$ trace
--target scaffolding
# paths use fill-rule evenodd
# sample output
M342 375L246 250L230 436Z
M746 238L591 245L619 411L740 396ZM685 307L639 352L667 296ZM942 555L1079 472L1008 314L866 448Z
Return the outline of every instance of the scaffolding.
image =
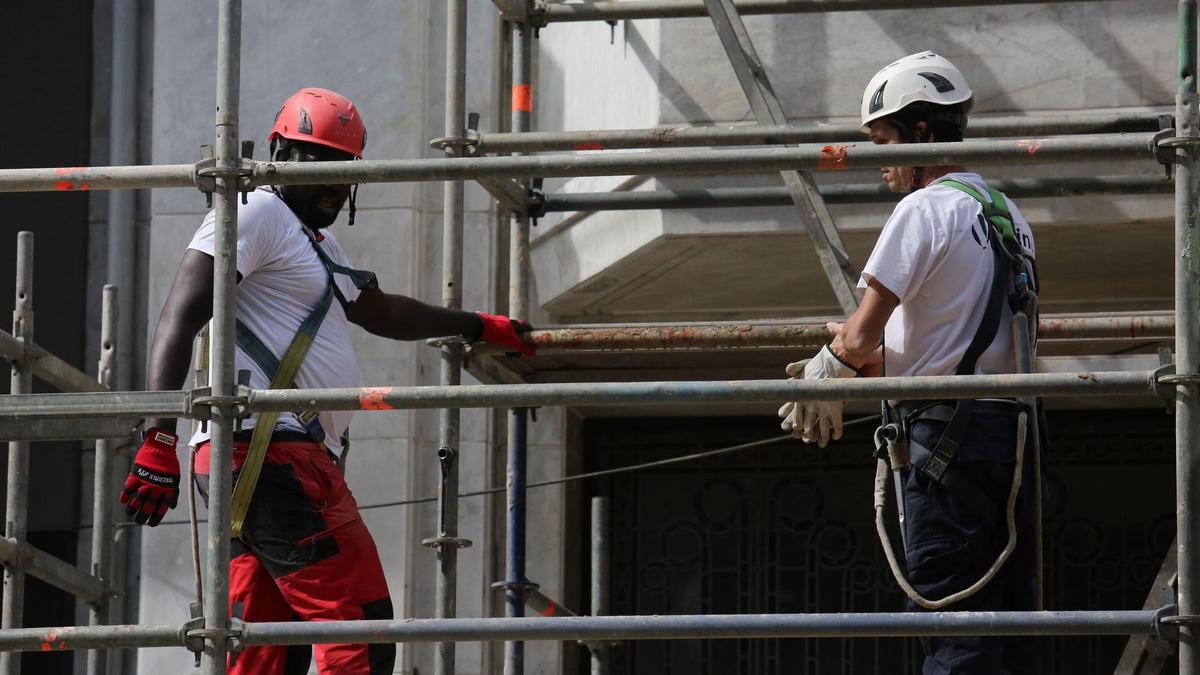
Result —
M95 381L35 345L33 327L33 235L20 235L13 333L0 333L0 354L12 362L12 393L0 399L0 437L9 441L7 528L0 542L0 560L5 566L0 673L19 673L18 652L139 647L184 647L201 655L205 674L225 674L227 657L245 646L361 642L434 642L437 675L454 673L456 641L505 640L504 673L522 674L524 640L584 640L952 635L1128 635L1164 639L1178 646L1180 673L1200 673L1192 626L1197 624L1200 520L1192 505L1200 498L1200 347L1196 161L1200 139L1196 74L1197 0L1179 0L1180 73L1174 115L1126 114L997 119L973 126L985 136L1030 135L927 146L863 146L836 143L850 134L844 124L787 125L741 21L740 14L888 9L919 4L878 0L661 0L551 4L522 0L493 0L504 20L500 46L511 85L511 129L480 135L465 113L466 0L447 0L445 137L432 141L447 158L291 164L253 161L239 134L241 1L220 0L218 14L215 141L197 164L0 170L0 191L198 187L214 199L216 230L211 386L184 391L116 391L117 289L105 287L100 377ZM511 224L508 307L512 317L528 316L530 219L550 211L795 204L817 245L832 288L843 288L850 268L825 203L880 200L878 187L816 187L807 172L894 165L953 165L967 161L996 164L1122 159L1159 162L1173 168L1175 203L1175 313L1043 317L1042 337L1065 340L1174 339L1174 364L1144 370L818 381L766 380L564 383L527 383L508 369L503 356L476 349L470 356L482 378L509 384L460 385L465 346L443 342L439 386L304 390L252 390L237 383L233 370L237 207L241 194L259 185L444 181L443 306L460 307L465 181L476 181L497 199L500 224ZM528 411L531 407L670 403L962 398L994 396L1157 396L1172 404L1176 418L1178 567L1177 602L1151 602L1138 610L661 616L522 616L528 600L546 601L525 574L525 460ZM422 620L250 623L228 615L233 426L250 413L302 410L440 409L438 535L424 541L438 555L436 616ZM531 129L533 53L536 29L562 21L604 21L710 15L759 121L754 127L537 133ZM114 448L145 417L186 417L212 425L210 512L202 615L182 625L108 625L107 605L113 593L111 480ZM457 551L471 543L457 535L459 409L510 408L508 459L508 538L505 619L456 617ZM91 438L97 441L91 573L30 547L25 538L29 441ZM542 351L813 346L822 342L819 322L796 321L614 327L564 326L533 333ZM781 172L787 188L547 196L536 189L533 177L719 173ZM92 606L90 626L22 629L21 602L27 573L76 595ZM1001 186L1015 195L1166 192L1171 182L1110 175L1085 179L1030 179ZM708 147L627 154L516 155L530 151ZM1023 0L925 0L920 7L1020 4ZM30 394L35 375L63 391L57 394ZM88 658L88 673L106 671L96 650ZM593 672L604 672L603 648L594 650ZM593 607L606 607L604 589L593 589ZM596 504L592 522L603 522L606 505ZM847 312L854 300L837 293Z

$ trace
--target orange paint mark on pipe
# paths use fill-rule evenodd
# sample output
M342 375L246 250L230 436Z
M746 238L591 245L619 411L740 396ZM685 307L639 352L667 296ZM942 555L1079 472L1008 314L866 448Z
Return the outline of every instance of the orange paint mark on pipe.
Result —
M844 145L827 145L822 148L820 157L818 161L818 168L822 170L843 170L847 168L846 159L846 155L848 146Z
M70 180L58 180L55 183L55 191L90 190L90 184L86 182L81 182ZM67 178L77 172L84 171L87 167L62 167L54 169L56 176Z
M367 387L361 389L359 400L362 409L367 410L390 410L395 408L384 401L385 396L393 391L393 387Z
M1021 140L1018 144L1020 147L1025 148L1030 156L1035 155L1043 146L1046 140L1042 139L1038 139L1034 140Z
M575 145L575 150L579 151L592 150L603 150L604 148L602 143L598 142L584 142Z
M556 603L551 599L547 598L548 606L538 614L545 617L551 617L555 615L555 611L557 607Z
M518 84L512 86L512 110L519 112L531 112L532 108L532 89L530 84Z

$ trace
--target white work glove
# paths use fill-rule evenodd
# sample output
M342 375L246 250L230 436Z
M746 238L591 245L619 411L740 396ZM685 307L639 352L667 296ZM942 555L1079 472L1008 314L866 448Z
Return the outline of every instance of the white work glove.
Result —
M830 440L840 440L843 431L842 418L843 401L802 401L785 403L776 414L782 419L781 428L808 443L816 442L823 449ZM857 377L858 371L841 360L826 346L813 358L787 364L786 373L794 379L802 375L804 380L814 380Z

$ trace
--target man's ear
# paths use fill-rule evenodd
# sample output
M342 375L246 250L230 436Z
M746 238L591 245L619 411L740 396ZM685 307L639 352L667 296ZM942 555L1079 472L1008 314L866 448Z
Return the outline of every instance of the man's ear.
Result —
M933 140L931 135L929 132L927 123L923 121L919 121L914 126L913 132L915 141L919 143L924 142L930 142Z

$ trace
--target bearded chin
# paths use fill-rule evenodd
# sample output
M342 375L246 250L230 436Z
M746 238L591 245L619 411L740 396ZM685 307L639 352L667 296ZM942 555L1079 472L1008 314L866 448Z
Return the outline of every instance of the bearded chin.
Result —
M327 228L333 224L340 212L344 199L340 194L333 190L319 186L285 186L281 191L284 201L303 223L310 228L317 230ZM319 206L322 199L327 196L332 197L335 202L339 204L338 208L331 213Z

